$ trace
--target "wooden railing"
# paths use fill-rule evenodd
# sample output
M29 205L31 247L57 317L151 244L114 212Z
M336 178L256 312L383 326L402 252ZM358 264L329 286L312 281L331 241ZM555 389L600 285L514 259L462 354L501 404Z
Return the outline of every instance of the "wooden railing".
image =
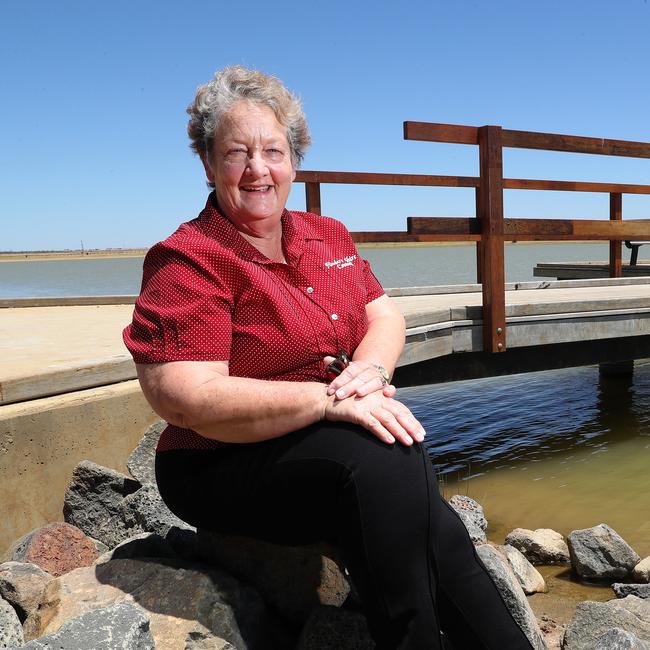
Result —
M503 352L506 348L504 242L515 240L604 240L610 242L610 276L622 276L622 240L650 240L650 220L622 220L622 194L650 194L650 185L559 181L503 178L502 149L507 147L644 158L650 158L650 143L510 130L497 126L478 127L406 121L404 125L404 139L412 140L477 145L479 149L480 177L407 174L312 171L298 171L296 181L306 183L306 210L321 215L320 184L327 183L428 186L476 188L476 218L408 217L406 231L354 232L352 237L360 242L475 241L477 251L477 282L482 283L483 307L483 349L492 352ZM537 219L503 218L503 189L591 192L609 194L609 221L585 219Z

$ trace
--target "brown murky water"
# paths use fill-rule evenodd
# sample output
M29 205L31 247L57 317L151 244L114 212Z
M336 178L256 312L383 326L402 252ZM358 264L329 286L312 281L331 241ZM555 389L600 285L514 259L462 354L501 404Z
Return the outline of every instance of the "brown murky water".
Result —
M428 450L438 468L444 495L466 494L482 503L489 523L488 538L500 544L513 528L552 528L566 536L570 531L605 523L613 528L643 557L650 555L650 363L638 361L633 377L601 377L596 367L589 367L406 389L401 394L425 424ZM608 586L580 584L566 567L541 567L550 593L532 596L531 603L538 614L543 612L560 621L569 620L578 600L607 600L615 596Z

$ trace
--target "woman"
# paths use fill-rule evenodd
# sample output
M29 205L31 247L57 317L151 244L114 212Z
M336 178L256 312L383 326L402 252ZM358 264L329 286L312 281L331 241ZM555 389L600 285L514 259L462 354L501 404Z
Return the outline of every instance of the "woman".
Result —
M189 109L189 134L213 190L201 215L152 248L145 259L142 290L124 340L135 358L143 391L155 411L169 423L157 446L156 475L162 497L174 513L194 526L294 545L326 539L337 544L363 603L372 635L379 648L441 648L441 627L458 648L531 648L478 560L462 522L440 498L433 469L421 444L425 431L388 382L404 344L404 319L356 251L347 230L337 221L307 213L286 211L285 205L296 170L311 140L299 102L275 78L237 66L223 70L199 90Z

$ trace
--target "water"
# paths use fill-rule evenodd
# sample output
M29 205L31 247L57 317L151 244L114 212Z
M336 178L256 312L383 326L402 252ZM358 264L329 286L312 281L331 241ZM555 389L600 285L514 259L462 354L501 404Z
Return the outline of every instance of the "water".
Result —
M436 464L445 494L467 494L483 504L490 522L490 539L501 539L515 527L533 528L551 527L566 535L571 530L607 523L619 532L643 556L650 554L650 521L647 517L650 497L650 363L637 363L633 377L601 377L596 366L401 389L400 395L422 422L427 432L425 445Z
M139 293L142 263L142 257L94 258L87 257L80 259L35 260L28 261L0 262L0 298L11 298L29 296L110 295ZM361 255L370 261L377 276L385 287L474 283L476 279L476 254L474 245L455 246L375 248L362 248ZM533 267L539 262L596 261L608 259L608 244L518 244L506 245L506 281L533 280ZM641 258L645 249L641 248Z
M632 379L601 379L597 368L589 367L404 389L399 394L422 421L427 431L426 445L437 466L445 494L468 494L483 503L490 525L489 538L499 542L514 527L550 527L564 533L606 522L628 540L642 557L650 555L650 385L650 365L638 364ZM142 258L0 262L0 297L63 295L132 294L139 291ZM384 286L397 286L462 283L475 281L475 250L473 246L362 249ZM506 276L509 281L532 279L532 266L541 261L606 260L607 244L514 244L506 249ZM611 597L611 591L586 594L580 591L582 597ZM556 572L549 578L561 581Z
M0 262L0 298L95 295L117 295L138 294L140 287L143 257L93 258L17 261Z

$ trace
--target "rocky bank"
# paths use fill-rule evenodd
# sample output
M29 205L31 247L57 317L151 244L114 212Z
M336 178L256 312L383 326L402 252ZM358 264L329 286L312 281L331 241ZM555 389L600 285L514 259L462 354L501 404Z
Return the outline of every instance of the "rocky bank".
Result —
M163 504L154 482L153 459L156 443L163 424L151 426L127 463L131 477L85 460L75 468L65 497L64 520L35 530L16 542L0 569L0 648L87 650L179 650L370 650L374 646L349 577L332 546L286 547L194 529L175 517ZM512 613L536 649L587 650L650 649L650 558L643 559L606 523L570 533L566 539L551 529L516 529L507 536L505 545L492 544L485 536L488 524L480 505L469 497L456 495L448 501L462 518L479 556L496 583ZM526 596L547 589L543 578L534 565L566 564L583 580L608 580L614 597L606 602L581 602L566 629L547 618L537 621Z

